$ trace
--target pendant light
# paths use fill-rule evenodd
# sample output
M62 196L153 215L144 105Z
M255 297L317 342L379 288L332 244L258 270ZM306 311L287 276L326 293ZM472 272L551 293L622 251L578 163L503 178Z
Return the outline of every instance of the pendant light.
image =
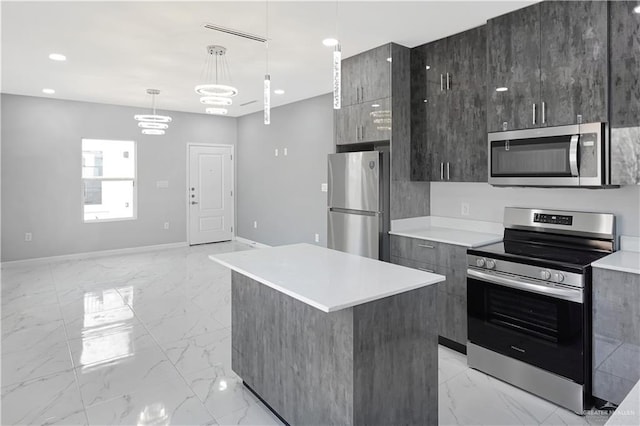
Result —
M238 94L237 88L227 84L221 84L220 81L231 81L229 67L226 58L227 48L217 45L209 45L207 48L207 57L203 73L206 83L195 86L195 92L200 95L200 103L207 105L213 105L217 108L207 108L206 112L212 114L218 114L223 115L227 113L227 109L223 107L232 105L232 98Z
M270 79L269 68L269 43L268 39L269 37L268 14L269 9L268 6L268 0L266 0L266 11L265 15L266 19L266 39L265 43L266 51L266 69L263 88L264 94L264 125L270 125L271 91Z
M341 47L339 42L339 38L337 38L333 53L333 109L341 109ZM336 0L335 28L336 37L338 37L338 1Z
M164 135L165 131L168 127L168 123L173 120L170 116L156 115L155 96L159 94L161 90L153 89L147 89L146 93L152 95L152 114L146 114L134 115L135 120L139 121L138 127L142 128L142 133L148 135Z

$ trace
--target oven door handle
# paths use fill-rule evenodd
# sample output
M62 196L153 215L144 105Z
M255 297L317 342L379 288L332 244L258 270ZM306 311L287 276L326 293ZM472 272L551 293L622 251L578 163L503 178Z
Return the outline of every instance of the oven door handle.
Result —
M579 135L572 135L570 142L569 155L569 161L571 176L574 177L579 177L579 167L578 163L579 149Z
M484 281L499 285L531 292L573 302L583 303L583 291L575 290L564 289L526 282L503 276L492 273L489 273L472 269L467 269L467 276Z

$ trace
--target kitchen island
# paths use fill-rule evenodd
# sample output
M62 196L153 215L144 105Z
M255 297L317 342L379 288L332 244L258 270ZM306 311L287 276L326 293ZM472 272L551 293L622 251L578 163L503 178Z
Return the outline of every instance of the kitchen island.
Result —
M289 424L437 424L437 329L435 284L444 280L442 276L307 244L284 246L209 256L213 260L232 269L232 369L243 379L244 383Z

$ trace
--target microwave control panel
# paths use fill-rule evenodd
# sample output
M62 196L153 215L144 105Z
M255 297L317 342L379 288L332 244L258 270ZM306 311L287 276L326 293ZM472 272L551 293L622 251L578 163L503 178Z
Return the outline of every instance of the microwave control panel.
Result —
M538 223L564 225L571 226L572 224L573 216L567 215L555 215L549 214L535 213L533 222Z

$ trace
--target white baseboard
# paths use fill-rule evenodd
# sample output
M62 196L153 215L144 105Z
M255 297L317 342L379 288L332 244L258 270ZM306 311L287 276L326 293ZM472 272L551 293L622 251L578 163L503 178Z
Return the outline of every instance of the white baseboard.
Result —
M261 243L254 241L241 237L236 236L235 239L236 241L250 245L257 248L267 248L271 247L271 246Z
M80 260L114 255L118 255L152 251L176 248L187 247L189 243L185 242L171 243L127 248L107 250L80 253L64 255L36 258L2 262L2 266L9 266L27 264L37 264L61 261L70 260Z

